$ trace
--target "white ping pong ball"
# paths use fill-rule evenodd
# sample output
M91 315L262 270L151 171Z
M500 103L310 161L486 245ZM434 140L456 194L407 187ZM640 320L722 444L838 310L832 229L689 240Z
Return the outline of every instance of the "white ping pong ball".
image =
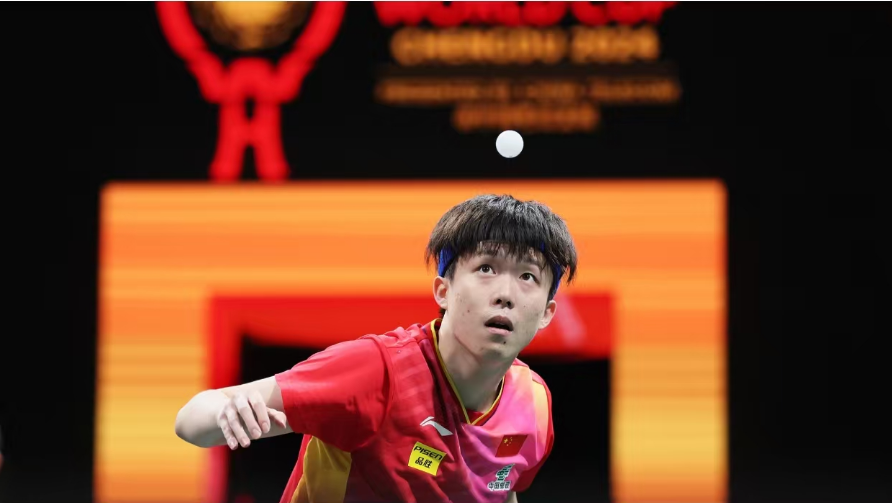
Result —
M524 144L523 139L519 133L513 130L506 130L499 134L496 140L496 148L499 154L506 158L513 158L519 155L523 149Z

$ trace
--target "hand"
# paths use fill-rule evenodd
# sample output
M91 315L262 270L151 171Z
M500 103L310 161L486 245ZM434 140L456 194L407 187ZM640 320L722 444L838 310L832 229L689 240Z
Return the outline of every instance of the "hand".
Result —
M251 439L258 439L265 433L269 432L271 428L271 421L282 428L287 428L287 420L283 412L267 407L260 393L256 391L247 394L239 392L230 397L217 415L217 424L223 433L225 441L232 451L236 449L241 445L244 449L248 447Z

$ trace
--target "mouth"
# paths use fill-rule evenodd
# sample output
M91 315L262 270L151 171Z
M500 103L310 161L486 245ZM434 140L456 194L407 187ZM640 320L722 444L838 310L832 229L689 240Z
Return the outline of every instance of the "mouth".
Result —
M485 326L498 333L503 333L507 335L513 331L513 324L511 320L504 316L494 316L485 322Z

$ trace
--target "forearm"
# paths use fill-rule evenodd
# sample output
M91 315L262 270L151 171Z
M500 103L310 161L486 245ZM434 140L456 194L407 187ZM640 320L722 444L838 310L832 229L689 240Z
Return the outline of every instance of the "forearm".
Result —
M182 439L194 445L201 447L211 447L226 444L225 438L217 422L217 415L229 399L222 391L213 389L201 392L196 395L178 412L175 425L176 434Z

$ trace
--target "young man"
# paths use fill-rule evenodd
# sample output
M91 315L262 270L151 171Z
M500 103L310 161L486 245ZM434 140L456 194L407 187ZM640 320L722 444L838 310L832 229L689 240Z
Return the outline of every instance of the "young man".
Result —
M553 298L563 277L569 283L576 273L576 250L565 223L545 206L534 201L522 202L508 196L489 195L472 198L450 209L435 226L426 249L426 262L435 261L439 270L432 289L443 318L331 346L285 372L249 384L198 393L178 412L175 430L179 437L202 448L226 444L232 449L249 446L252 440L294 432L304 433L300 454L280 502L405 502L418 501L491 502L516 501L515 492L525 491L550 453L553 440L550 393L543 380L516 357L552 319L558 306Z

